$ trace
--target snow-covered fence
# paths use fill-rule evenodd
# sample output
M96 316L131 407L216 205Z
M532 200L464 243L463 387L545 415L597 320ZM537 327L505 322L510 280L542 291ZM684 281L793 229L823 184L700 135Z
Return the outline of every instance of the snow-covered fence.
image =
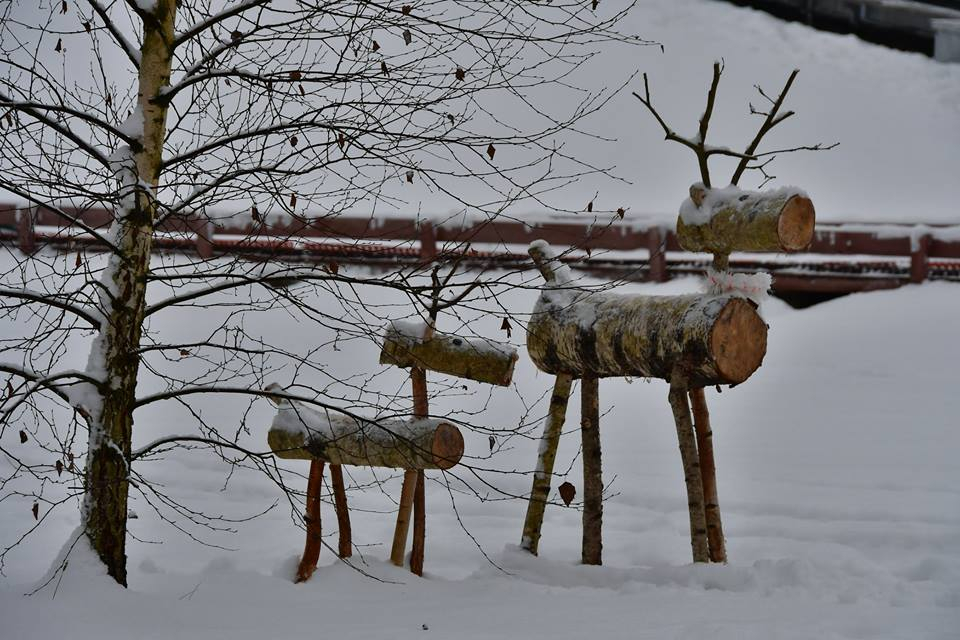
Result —
M441 252L441 244L496 245L504 249L460 251L463 265L523 268L529 263L524 255L510 251L510 245L527 245L532 238L541 238L556 246L577 248L564 259L573 266L604 276L618 276L656 281L702 271L702 256L685 251L677 232L627 219L599 225L548 217L522 223L512 220L465 220L460 224L435 225L410 217L340 216L254 222L239 216L213 220L190 216L164 221L152 246L155 252L191 253L203 257L246 256L253 260L285 260L298 262L379 264L420 263ZM738 270L765 270L772 274L776 292L837 294L887 288L931 279L960 281L960 225L946 225L839 222L817 224L805 260L797 262L742 253L734 255L729 266ZM63 250L100 250L99 239L84 229L103 229L111 218L106 210L15 206L0 202L0 243L15 245L28 254L42 244Z

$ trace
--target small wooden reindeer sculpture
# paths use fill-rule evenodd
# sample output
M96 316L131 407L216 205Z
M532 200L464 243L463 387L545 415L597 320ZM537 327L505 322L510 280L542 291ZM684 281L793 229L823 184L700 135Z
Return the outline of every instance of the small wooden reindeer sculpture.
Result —
M414 413L410 420L368 420L345 412L317 411L294 400L280 400L278 413L268 434L269 445L278 457L312 460L307 490L307 540L297 576L297 583L309 579L316 567L321 546L320 501L324 463L330 463L335 504L339 525L339 556L344 559L351 555L351 535L345 490L340 465L344 464L405 469L390 560L397 566L403 566L411 513L414 520L414 538L409 567L414 574L422 575L425 541L425 469L449 469L458 463L464 451L464 440L458 428L448 421L429 417L426 370L502 386L509 386L518 355L515 349L505 344L475 337L461 337L435 331L435 311L427 323L393 322L386 328L379 363L410 369ZM433 309L438 308L435 295Z

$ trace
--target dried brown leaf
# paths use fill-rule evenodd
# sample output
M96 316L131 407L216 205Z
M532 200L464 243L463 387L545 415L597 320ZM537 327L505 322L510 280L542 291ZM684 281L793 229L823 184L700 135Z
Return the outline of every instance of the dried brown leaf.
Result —
M569 482L563 482L558 488L559 495L566 506L569 506L576 496L576 489L574 485Z

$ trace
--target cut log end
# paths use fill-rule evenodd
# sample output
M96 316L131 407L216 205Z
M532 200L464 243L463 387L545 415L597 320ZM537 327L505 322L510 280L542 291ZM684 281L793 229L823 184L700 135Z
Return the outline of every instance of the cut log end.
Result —
M710 339L711 351L721 378L735 384L743 382L759 368L766 352L767 340L767 326L753 307L748 301L738 298L733 298L725 305L712 329Z
M464 440L460 430L450 423L440 423L434 433L431 452L437 468L443 470L451 468L459 462L464 452Z
M813 240L815 223L815 211L812 201L808 198L801 196L793 196L785 205L778 219L778 235L782 249L786 251L800 251L807 248Z

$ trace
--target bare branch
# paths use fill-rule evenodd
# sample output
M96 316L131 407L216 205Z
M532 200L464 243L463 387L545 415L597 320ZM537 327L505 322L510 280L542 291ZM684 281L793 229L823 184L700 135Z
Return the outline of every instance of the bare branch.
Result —
M19 299L42 304L52 307L67 311L87 321L93 329L101 329L102 319L87 310L60 299L56 294L50 294L38 291L34 291L27 289L13 289L0 287L0 297Z
M777 98L773 100L771 108L752 141L748 145L744 152L745 156L759 157L755 153L763 137L779 123L793 115L795 112L789 111L778 117L778 113L800 69L794 69L789 76L783 88ZM750 158L744 158L737 166L731 178L731 184L737 185L748 165ZM767 96L758 87L762 96Z

